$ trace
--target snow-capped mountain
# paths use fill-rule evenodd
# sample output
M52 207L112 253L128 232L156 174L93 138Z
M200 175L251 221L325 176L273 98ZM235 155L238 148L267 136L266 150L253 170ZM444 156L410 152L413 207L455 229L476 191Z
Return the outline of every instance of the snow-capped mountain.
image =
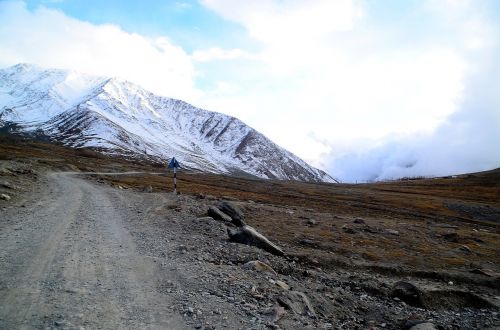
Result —
M53 69L45 70L32 65L19 64L0 71L0 127L15 124L21 132L42 134L48 138L76 148L94 148L109 154L138 158L166 160L174 156L186 167L208 172L229 174L243 172L263 178L268 178L320 182L335 182L328 174L310 166L298 157L275 144L263 135L236 118L219 113L200 109L182 101L155 95L132 83L114 78L90 76L70 71Z

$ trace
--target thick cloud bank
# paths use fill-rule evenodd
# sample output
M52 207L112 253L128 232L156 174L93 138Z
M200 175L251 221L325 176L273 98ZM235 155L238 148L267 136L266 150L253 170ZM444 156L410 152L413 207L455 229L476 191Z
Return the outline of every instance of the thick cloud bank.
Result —
M448 117L446 121L432 133L399 137L390 137L383 144L364 150L362 145L358 145L360 151L348 152L336 158L333 151L329 156L328 171L346 182L395 179L403 177L430 176L439 176L487 170L500 167L500 90L496 80L500 75L500 63L494 59L500 58L500 49L497 47L488 53L488 58L477 59L484 65L469 76L468 83L465 87L463 100L459 110Z

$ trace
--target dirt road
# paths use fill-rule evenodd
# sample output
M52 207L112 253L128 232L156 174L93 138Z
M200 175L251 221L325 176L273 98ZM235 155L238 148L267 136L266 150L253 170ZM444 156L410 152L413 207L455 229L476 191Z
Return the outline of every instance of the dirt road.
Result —
M159 277L168 277L168 272L160 271L157 264L151 258L139 253L133 240L122 221L133 211L129 208L127 199L110 189L104 189L74 175L55 173L48 176L48 186L37 195L41 196L39 200L27 200L22 208L12 208L2 212L3 222L0 233L0 329L61 327L68 328L148 328L181 329L186 327L180 315L171 310L172 303L167 296L158 293L155 286Z

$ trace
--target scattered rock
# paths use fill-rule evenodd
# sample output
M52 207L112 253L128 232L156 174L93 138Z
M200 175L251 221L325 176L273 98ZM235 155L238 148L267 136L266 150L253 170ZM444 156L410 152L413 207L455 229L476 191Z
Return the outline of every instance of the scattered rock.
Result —
M296 314L301 315L308 315L313 317L317 316L316 315L315 311L310 301L306 295L302 292L296 291L284 291L277 299L278 303L282 306Z
M229 228L227 229L227 233L229 237L230 241L244 244L258 247L266 251L279 256L283 256L284 252L278 246L271 242L264 236L258 232L252 227L247 225L242 226L244 227L235 228L237 229Z
M315 248L318 248L319 246L317 242L312 239L305 238L298 241L299 244Z
M12 198L8 195L6 194L5 194L0 194L0 199L8 201Z
M241 227L245 226L244 217L244 215L242 211L233 203L226 201L224 201L219 204L219 209L226 214L229 215L232 220L231 222L235 225L239 227Z
M459 247L460 250L467 253L472 253L472 250L467 245L463 245Z
M363 226L362 230L366 232L374 234L378 234L382 232L380 228L375 227L367 225Z
M457 233L451 232L453 233L446 233L441 235L442 238L450 242L454 242L457 243L459 239L459 235Z
M309 219L307 222L308 225L313 226L317 224L316 220L312 219Z
M212 223L214 220L214 218L207 216L203 216L205 217L199 217L195 219L197 220L195 221L204 223L208 224Z
M276 285L285 290L289 290L290 288L290 286L286 283L284 281L278 280L275 283Z
M8 189L15 190L16 188L15 186L6 181L5 181L1 183L0 182L0 186Z
M153 191L153 189L151 185L146 186L143 191L143 192L148 193L152 193Z
M395 296L408 304L412 306L419 307L423 306L422 296L422 292L414 285L408 282L400 281L394 284L391 291L391 295L394 299Z
M224 213L216 207L214 206L213 206L208 209L207 214L214 219L226 222L230 222L233 220L228 215Z
M0 175L11 175L13 174L9 169L5 168L0 168Z
M342 228L343 229L345 233L350 234L355 234L356 232L353 228L346 225L343 225Z
M399 235L399 231L391 229L387 229L386 231L388 234L397 236Z
M274 275L277 275L276 271L269 265L263 262L256 260L252 261L250 261L244 264L243 267L245 269L251 269L255 271L264 272L270 273Z
M365 224L365 221L361 218L357 218L355 219L354 219L353 223L358 224Z
M274 306L264 311L264 313L263 313L265 317L267 322L276 322L280 320L285 314L286 316L286 311L284 307L277 305Z

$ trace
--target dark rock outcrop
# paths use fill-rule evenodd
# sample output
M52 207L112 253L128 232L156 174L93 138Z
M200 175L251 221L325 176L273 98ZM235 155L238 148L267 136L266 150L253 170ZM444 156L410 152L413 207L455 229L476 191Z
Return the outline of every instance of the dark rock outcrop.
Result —
M245 221L244 220L244 213L233 203L227 201L223 201L218 206L220 210L229 216L232 220L231 222L238 227L242 227L246 225Z
M264 236L258 232L252 227L247 225L243 226L238 228L228 228L227 231L230 241L253 246L260 248L275 255L282 256L285 254L278 246L271 242Z

